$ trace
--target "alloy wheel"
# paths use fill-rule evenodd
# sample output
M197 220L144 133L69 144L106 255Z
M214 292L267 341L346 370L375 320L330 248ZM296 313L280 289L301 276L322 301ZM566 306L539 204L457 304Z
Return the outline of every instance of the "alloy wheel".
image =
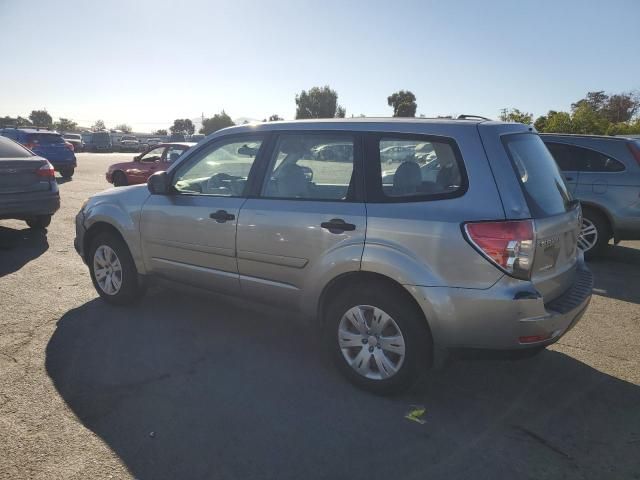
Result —
M101 245L95 251L93 260L93 264L95 279L102 291L108 295L115 295L121 290L123 274L121 263L117 255L113 249L106 245Z
M582 225L580 233L578 237L578 246L584 253L590 250L597 244L598 238L598 231L596 225L592 221L587 218L583 218Z
M338 328L338 340L340 349L345 360L358 374L366 378L376 380L383 380L393 377L402 367L405 357L405 341L402 333L398 325L391 316L379 308L368 305L358 305L349 309L341 318Z

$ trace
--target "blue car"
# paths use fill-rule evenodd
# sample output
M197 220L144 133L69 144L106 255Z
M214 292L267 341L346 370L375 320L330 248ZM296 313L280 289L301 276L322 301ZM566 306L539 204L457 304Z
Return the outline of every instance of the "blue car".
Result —
M68 179L73 176L77 163L73 145L65 141L61 134L51 130L38 128L1 128L0 135L7 137L21 144L40 157L46 158L63 177Z

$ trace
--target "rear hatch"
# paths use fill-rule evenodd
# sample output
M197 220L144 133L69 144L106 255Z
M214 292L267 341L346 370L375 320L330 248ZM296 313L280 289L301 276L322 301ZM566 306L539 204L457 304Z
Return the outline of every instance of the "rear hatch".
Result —
M48 167L48 163L45 159L33 156L30 152L19 145L7 139L0 137L0 203L3 195L37 192L51 191L54 181L40 169Z
M530 272L531 281L547 302L554 300L568 290L574 283L579 255L577 245L577 239L580 231L581 213L578 202L572 199L554 159L538 135L526 127L522 126L520 131L506 132L499 136L503 154L494 156L490 160L494 174L498 168L502 168L501 175L495 175L503 200L507 220L533 219L534 228L534 257ZM503 189L500 182L511 182L511 186ZM520 195L516 194L512 184L519 185ZM487 135L483 135L484 142Z
M74 156L73 152L60 134L52 133L36 133L27 135L26 140L26 146L35 153L49 160L54 163L59 162L72 161Z

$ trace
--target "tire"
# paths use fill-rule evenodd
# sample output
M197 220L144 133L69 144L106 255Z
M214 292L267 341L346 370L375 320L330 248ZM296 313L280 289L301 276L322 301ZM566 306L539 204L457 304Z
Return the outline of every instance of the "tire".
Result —
M26 222L29 228L42 230L47 228L51 224L52 215L40 215L27 219Z
M374 283L369 282L345 289L328 300L323 326L325 342L337 367L346 378L358 387L380 395L397 394L412 386L430 366L432 361L433 347L431 335L423 314L408 296L382 283ZM363 314L367 328L356 328L356 322L350 321L358 310ZM374 316L385 318L380 312L390 317L385 326L381 331L375 327ZM399 336L403 341L391 342L389 338ZM384 344L380 339L388 337ZM402 359L398 351L404 352Z
M67 179L71 179L75 171L75 169L73 168L64 168L66 169L62 169L60 172L63 178Z
M110 304L125 305L134 303L144 295L144 287L141 283L131 254L125 242L116 234L109 232L105 232L97 235L91 242L89 252L88 263L93 284L99 295Z
M607 219L604 214L592 209L585 208L583 211L583 223L578 243L579 247L583 250L585 258L589 260L595 259L603 255L611 237L611 230Z
M123 172L119 171L115 171L113 175L113 185L117 187L126 186L128 185L128 181L126 176Z

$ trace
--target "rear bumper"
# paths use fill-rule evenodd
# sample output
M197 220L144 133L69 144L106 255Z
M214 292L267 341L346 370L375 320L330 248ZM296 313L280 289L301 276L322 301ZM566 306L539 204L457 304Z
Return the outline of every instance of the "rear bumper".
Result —
M54 192L44 192L29 194L30 193L10 195L7 199L3 196L0 205L0 219L25 219L32 216L41 215L53 215L60 207L60 199L58 191Z
M492 287L485 290L430 287L409 287L411 292L421 305L429 322L435 342L441 348L480 348L502 350L524 349L552 344L558 340L578 322L584 313L591 299L593 282L592 275L582 260L578 264L575 282L562 296L546 304L530 282L521 281L505 276Z

